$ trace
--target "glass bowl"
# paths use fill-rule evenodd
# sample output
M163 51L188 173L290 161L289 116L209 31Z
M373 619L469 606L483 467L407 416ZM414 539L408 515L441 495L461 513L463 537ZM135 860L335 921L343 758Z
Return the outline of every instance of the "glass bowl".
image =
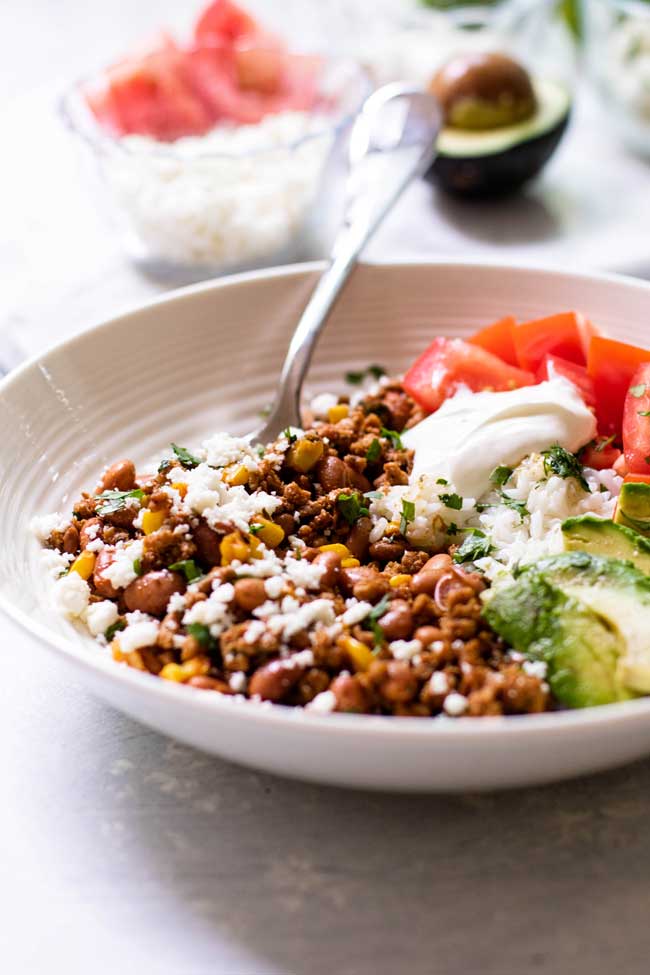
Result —
M625 143L635 151L645 156L650 156L650 5L632 0L584 0L585 43L587 63L590 77L602 101L607 114L607 120L618 132Z
M370 89L366 74L354 61L347 59L323 59L319 90L331 110L315 112L287 112L266 116L258 125L218 126L203 136L192 136L165 143L141 136L113 137L100 127L87 106L85 94L102 76L80 80L64 95L61 105L65 123L83 142L95 178L96 202L118 229L128 256L145 272L173 283L186 283L222 274L296 261L324 249L323 238L331 233L334 190L333 170L340 170L343 154L336 152L350 123Z

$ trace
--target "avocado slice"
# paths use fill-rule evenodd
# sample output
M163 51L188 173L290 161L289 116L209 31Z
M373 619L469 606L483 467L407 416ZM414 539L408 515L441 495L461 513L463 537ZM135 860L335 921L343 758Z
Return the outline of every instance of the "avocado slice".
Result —
M555 698L568 707L579 708L610 703L631 697L618 678L618 663L625 649L625 643L621 635L610 627L597 613L550 582L541 574L532 571L524 574L513 584L500 589L487 604L484 614L491 627L512 646L530 659L544 661L548 667L548 681Z
M619 496L614 521L618 524L626 526L645 536L650 536L650 483L630 481L623 483Z
M479 197L513 191L538 174L554 152L566 129L570 115L571 101L567 88L553 81L537 79L533 81L537 107L533 115L521 122L488 130L473 130L444 126L439 135L437 145L438 154L430 170L430 177L443 189L456 195Z
M584 515L566 519L561 526L566 551L587 551L593 554L631 561L643 573L650 574L650 540L625 525L591 515Z

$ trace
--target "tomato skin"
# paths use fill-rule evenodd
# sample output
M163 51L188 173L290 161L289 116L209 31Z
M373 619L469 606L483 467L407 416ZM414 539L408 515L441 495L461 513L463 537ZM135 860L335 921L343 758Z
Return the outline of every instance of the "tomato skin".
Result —
M624 483L643 483L650 484L650 475L634 474L626 474L624 477Z
M589 341L594 332L593 326L581 315L575 312L565 312L519 324L513 332L518 364L521 368L535 372L547 354L553 354L576 364L585 365Z
M585 367L564 359L556 355L546 354L536 373L536 380L540 382L560 376L566 378L577 387L586 405L595 409L596 397L593 383Z
M223 44L231 45L243 37L248 36L257 32L257 25L254 19L243 10L229 0L214 0L203 12L196 24L194 31L195 42L200 45Z
M621 433L624 406L626 395L636 369L643 363L650 362L650 350L642 349L638 347L600 336L594 336L590 342L587 364L587 371L593 382L596 396L596 412L599 431L605 435Z
M514 336L516 321L513 316L507 316L499 320L475 333L468 341L472 344L479 346L497 356L505 362L514 366L519 366L515 347Z
M631 378L624 405L622 433L625 459L630 474L650 475L650 362L639 366Z
M623 455L620 449L610 443L598 449L599 444L589 444L580 451L579 456L580 462L585 466L597 470L613 469ZM603 443L602 438L600 443Z
M503 391L534 384L535 380L533 374L507 364L496 356L479 347L462 340L438 337L407 371L403 383L405 389L419 405L430 412L437 410L445 399L453 395L462 384L476 392L486 390Z

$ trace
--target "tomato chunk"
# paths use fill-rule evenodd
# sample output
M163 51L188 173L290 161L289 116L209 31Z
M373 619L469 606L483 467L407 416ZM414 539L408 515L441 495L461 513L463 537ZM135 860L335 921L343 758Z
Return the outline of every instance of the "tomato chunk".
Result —
M598 470L612 469L622 456L621 450L614 446L609 438L600 438L600 439L584 447L580 452L579 457L582 464L587 467Z
M588 354L587 371L593 382L596 396L596 411L599 431L604 435L620 434L626 395L633 376L639 365L650 361L650 351L600 336L594 336L591 341Z
M536 371L547 354L554 354L566 360L582 365L586 364L587 350L590 338L594 331L593 326L581 315L575 312L566 312L519 324L514 331L514 339L518 365L524 369Z
M650 475L634 474L626 474L624 477L624 483L645 483L650 484Z
M196 42L200 45L213 44L226 44L231 45L242 37L254 34L257 30L257 25L254 19L238 6L228 0L215 0L202 13L195 27L194 34Z
M533 374L507 364L496 356L480 347L461 340L438 337L410 368L404 378L404 388L420 405L430 412L437 410L445 399L452 396L462 384L475 392L486 390L503 391L534 384L535 380Z
M560 376L566 378L577 387L586 405L591 408L595 407L596 399L593 382L587 372L587 368L564 359L559 356L547 354L544 358L537 371L536 376L538 382L544 381Z
M519 366L514 341L514 333L516 322L513 316L507 316L480 330L469 339L470 343L481 347L497 356L507 363L514 366Z
M633 375L625 398L622 430L624 451L628 471L632 474L650 475L650 362L640 365Z

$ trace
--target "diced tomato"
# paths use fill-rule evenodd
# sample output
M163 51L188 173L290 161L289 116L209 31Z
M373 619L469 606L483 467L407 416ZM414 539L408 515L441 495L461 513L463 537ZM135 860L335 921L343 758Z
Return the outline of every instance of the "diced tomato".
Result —
M242 37L256 33L258 28L255 20L243 10L229 0L215 0L202 13L195 27L194 34L195 40L198 45L223 44L231 45Z
M267 94L275 94L282 85L286 59L286 55L275 45L262 46L256 37L255 44L236 48L234 54L237 83L240 89L257 91Z
M454 394L460 385L465 385L474 392L486 390L503 391L534 384L534 375L507 364L490 352L462 340L438 337L409 369L404 378L404 388L420 405L430 412L437 410L445 399Z
M507 363L514 366L519 366L514 341L514 333L516 322L513 316L507 316L476 332L468 341L472 344L477 345L497 356Z
M606 435L620 434L625 398L633 375L640 364L650 361L650 351L600 336L593 336L588 351L587 371L593 382L596 396L596 411L599 432Z
M639 366L633 375L625 398L622 431L624 452L628 471L632 474L650 474L650 362Z
M517 364L524 369L536 371L546 354L554 354L566 360L582 365L586 363L588 344L595 331L592 325L581 314L574 312L566 312L519 324L514 331L514 340L517 357Z
M623 453L622 452L614 464L613 467L615 471L619 476L624 477L628 474L627 464Z
M650 484L650 475L634 474L626 474L624 477L624 483L645 483Z
M607 438L600 438L599 440L584 447L580 452L579 456L581 463L585 466L598 470L611 469L618 463L619 459L623 456L621 450L614 446L612 442Z
M536 375L537 381L540 382L561 376L567 379L577 387L586 405L591 408L595 407L596 400L593 382L589 376L585 367L564 359L559 356L547 354L538 368Z

